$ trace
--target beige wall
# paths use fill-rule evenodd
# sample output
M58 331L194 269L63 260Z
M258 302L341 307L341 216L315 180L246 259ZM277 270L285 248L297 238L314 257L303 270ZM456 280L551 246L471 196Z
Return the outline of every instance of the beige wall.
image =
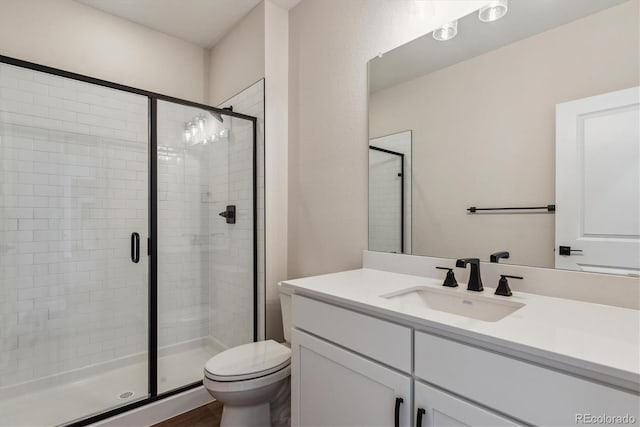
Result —
M215 45L211 50L207 66L207 73L209 77L208 94L208 102L212 105L218 105L265 77L265 11L264 2L261 2Z
M536 214L467 215L467 206L509 206L546 205L555 201L555 104L563 102L639 85L640 65L638 31L639 1L633 1L601 12L371 95L370 123L372 137L413 129L414 184L413 189L413 254L449 257L479 256L487 261L491 252L508 249L511 253L509 263L547 267L554 267L555 226L554 215Z
M0 54L83 74L143 89L199 102L204 101L205 77L204 66L205 50L199 47L70 0L0 0Z
M304 0L289 12L290 33L289 174L288 267L290 278L360 267L362 250L367 248L367 139L367 61L379 53L386 51L432 30L435 26L464 15L480 6L483 1L345 0Z
M164 34L71 0L0 0L0 54L74 72L184 99L217 105L263 78L265 73L264 1L259 4L210 50Z
M283 339L280 306L277 282L287 279L287 211L288 197L288 125L288 100L289 12L270 0L265 0L265 100L266 104L265 115L265 186L267 193L265 200L266 249L266 334L268 338Z

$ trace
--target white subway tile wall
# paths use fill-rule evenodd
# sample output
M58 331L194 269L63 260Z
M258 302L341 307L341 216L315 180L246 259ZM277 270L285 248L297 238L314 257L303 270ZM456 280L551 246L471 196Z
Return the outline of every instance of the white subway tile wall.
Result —
M211 330L221 343L229 347L252 341L253 325L253 315L247 315L253 311L253 279L242 273L232 273L246 263L244 258L248 252L242 250L242 258L227 257L224 253L212 253L211 265L215 272L211 278L211 289L217 291L211 293L211 306L216 315L211 317ZM258 264L257 275L259 314L263 316L259 307L264 307L265 268L264 197L265 193L264 176L264 78L257 82L218 107L223 108L233 106L234 111L249 115L257 118L257 177L257 242ZM238 165L250 158L248 153L242 153L246 146L244 139L241 144L235 143L239 150L230 157L230 164ZM246 200L245 190L249 188L247 183L241 184L240 181L234 185L245 188L237 195ZM245 172L238 177L243 180L251 179ZM216 227L222 227L221 223L213 219ZM223 277L222 281L217 281L217 277ZM252 206L245 201L242 205ZM247 235L244 230L243 241ZM246 293L250 288L252 293ZM250 171L248 167L243 171Z
M230 347L251 342L253 335L253 122L224 115L221 122L213 115L203 110L160 101L158 105L158 294L159 346L167 348L200 340L210 355ZM236 224L229 224L220 214L229 205L236 206ZM164 374L160 366L160 378ZM199 374L193 381L201 379Z
M209 268L208 258L210 233L208 219L211 214L206 198L210 192L208 152L214 149L214 144L193 143L185 139L185 125L206 112L201 110L159 100L158 105L158 335L158 346L163 347L208 336L209 290L208 286Z
M227 348L253 341L253 297L254 293L253 270L253 130L251 122L233 118L228 140L221 140L218 148L210 152L212 192L213 198L210 206L211 212L209 224L212 233L210 259L210 283L211 337L218 343ZM227 205L236 205L236 224L229 224L216 213L224 211Z
M145 243L148 229L148 133L147 100L148 98L0 63L0 388L6 387L147 351L147 257L142 256L138 265L130 261L130 235L138 231Z

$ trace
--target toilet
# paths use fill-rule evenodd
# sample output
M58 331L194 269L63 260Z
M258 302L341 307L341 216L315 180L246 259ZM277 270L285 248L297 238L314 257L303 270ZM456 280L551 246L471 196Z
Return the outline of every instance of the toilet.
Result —
M280 288L280 297L283 322L283 330L286 344L281 344L273 340L261 341L242 345L228 349L209 359L204 368L204 386L215 399L223 403L223 412L220 427L241 426L271 426L271 402L282 388L289 385L291 351L289 346L290 338L290 317L291 295Z

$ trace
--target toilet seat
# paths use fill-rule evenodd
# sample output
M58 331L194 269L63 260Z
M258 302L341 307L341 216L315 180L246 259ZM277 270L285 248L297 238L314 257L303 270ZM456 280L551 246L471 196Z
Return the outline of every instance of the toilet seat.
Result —
M213 357L206 363L204 373L206 379L216 382L234 382L251 380L266 376L281 371L289 367L291 350L286 346L270 340L246 344L226 350Z
M260 377L256 378L239 381L220 381L214 380L205 375L203 382L204 387L211 393L234 393L251 392L264 387L268 387L288 378L291 372L291 367L288 365L282 369ZM214 395L217 399L221 398L218 396Z

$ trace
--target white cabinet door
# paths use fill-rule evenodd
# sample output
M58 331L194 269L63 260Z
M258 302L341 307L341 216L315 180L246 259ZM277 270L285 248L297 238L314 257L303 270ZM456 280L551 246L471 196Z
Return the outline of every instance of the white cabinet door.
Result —
M585 414L604 414L619 416L627 415L640 420L640 402L637 392L624 391L572 375L502 355L448 339L421 332L415 332L415 377L477 403L533 425L544 426L575 426Z
M495 427L502 426L517 426L519 425L510 420L485 409L454 396L436 389L420 382L416 381L414 387L414 405L416 413L416 427L438 427L487 426Z
M315 337L294 329L292 333L292 426L386 426L409 426L411 422L411 378ZM398 420L396 424L396 413Z
M640 87L627 89L564 103L556 105L556 155L556 268L619 274L636 274L640 272ZM568 255L560 255L559 246L567 246L574 250Z

